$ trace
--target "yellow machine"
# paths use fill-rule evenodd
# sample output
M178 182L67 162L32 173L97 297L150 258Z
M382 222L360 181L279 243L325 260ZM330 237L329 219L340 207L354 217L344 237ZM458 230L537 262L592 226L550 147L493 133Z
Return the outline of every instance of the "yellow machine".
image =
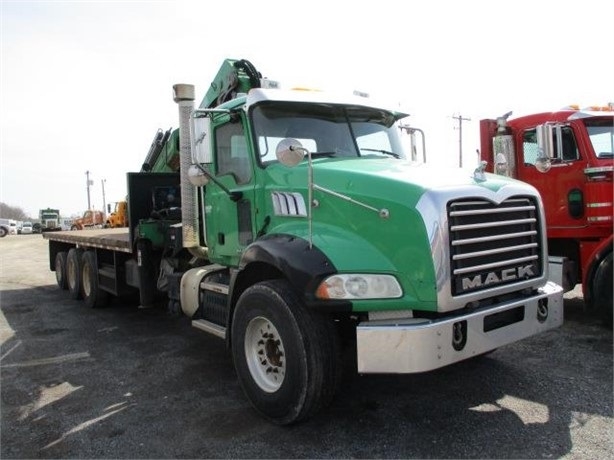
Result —
M105 225L106 228L113 228L126 227L128 226L128 222L127 201L120 201L115 203L114 211L111 211L112 202L107 205L107 210L108 214Z

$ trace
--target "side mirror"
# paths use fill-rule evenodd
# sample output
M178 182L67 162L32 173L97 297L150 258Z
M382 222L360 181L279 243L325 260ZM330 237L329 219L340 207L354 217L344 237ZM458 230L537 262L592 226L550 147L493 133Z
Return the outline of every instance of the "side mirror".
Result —
M549 171L552 165L552 159L554 151L553 130L553 126L549 124L545 124L536 126L536 130L538 149L538 156L535 163L535 166L538 171L544 173Z
M291 138L286 138L279 142L276 148L276 157L282 164L288 167L294 167L303 160L306 150L298 140Z
M111 204L109 204L111 203L107 204L107 212L110 213L111 213Z
M190 126L191 130L191 142L192 162L201 164L206 163L212 163L212 155L210 147L210 142L211 122L209 117L200 117L198 118L191 118L191 122Z
M201 187L207 185L209 181L208 176L204 172L202 168L195 164L191 164L189 168L187 173L189 182L196 187Z

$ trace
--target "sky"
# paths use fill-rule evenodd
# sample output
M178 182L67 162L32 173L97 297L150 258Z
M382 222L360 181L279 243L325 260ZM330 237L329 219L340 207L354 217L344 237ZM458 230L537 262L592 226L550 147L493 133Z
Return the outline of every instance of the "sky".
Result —
M427 162L435 166L458 165L461 148L463 167L477 165L480 118L495 118L512 110L514 116L559 109L570 104L603 105L614 101L614 3L610 0L585 0L577 3L552 0L479 1L473 0L283 1L62 1L0 0L0 201L23 210L35 219L40 208L59 208L64 217L82 214L88 206L87 171L91 181L90 206L97 209L126 197L126 172L139 171L157 130L178 127L178 109L172 98L173 83L194 83L197 103L201 100L224 58L248 59L264 77L279 81L283 87L306 86L318 89L349 92L359 90L408 110L410 125L425 131Z

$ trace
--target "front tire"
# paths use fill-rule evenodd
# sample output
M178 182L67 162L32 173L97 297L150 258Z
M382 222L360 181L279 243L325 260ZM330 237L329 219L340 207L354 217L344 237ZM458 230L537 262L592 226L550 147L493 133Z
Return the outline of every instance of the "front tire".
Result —
M338 339L332 320L324 315L308 310L285 280L272 280L259 283L249 288L240 296L235 309L231 331L231 345L234 363L239 381L246 395L256 410L263 416L276 424L285 425L304 420L329 404L333 396L339 379L338 364Z
M74 300L82 299L81 284L82 262L82 249L78 248L71 248L68 252L66 264L66 277L68 288L70 298Z

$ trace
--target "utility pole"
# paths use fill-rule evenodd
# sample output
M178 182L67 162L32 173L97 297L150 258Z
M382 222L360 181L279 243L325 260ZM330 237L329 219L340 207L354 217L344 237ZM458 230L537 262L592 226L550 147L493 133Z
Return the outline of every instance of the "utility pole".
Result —
M86 180L87 194L88 210L91 210L90 197L90 186L92 186L94 181L90 180L90 172L88 171L86 171Z
M458 120L459 138L459 167L462 167L462 122L465 121L471 121L471 119L469 118L464 118L459 114L458 116L454 116L451 118Z
M106 202L105 191L105 187L106 179L102 179L101 182L102 188L103 206L102 212L106 215Z

